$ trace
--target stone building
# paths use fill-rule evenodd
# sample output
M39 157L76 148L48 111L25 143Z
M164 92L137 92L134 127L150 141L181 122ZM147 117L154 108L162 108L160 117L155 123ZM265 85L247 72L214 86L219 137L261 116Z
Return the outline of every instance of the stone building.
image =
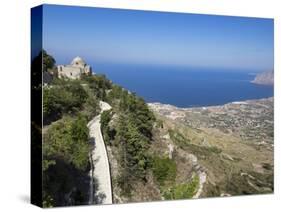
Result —
M92 71L91 66L87 65L83 59L79 57L75 57L72 61L70 65L58 65L57 68L58 72L58 76L59 78L66 77L72 79L79 79L83 73L84 74L91 75L92 73Z

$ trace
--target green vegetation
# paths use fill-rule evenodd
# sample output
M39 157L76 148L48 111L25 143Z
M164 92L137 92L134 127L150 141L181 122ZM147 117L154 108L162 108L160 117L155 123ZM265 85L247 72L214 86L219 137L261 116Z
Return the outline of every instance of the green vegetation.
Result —
M100 100L105 100L107 92L111 87L111 82L102 75L84 76L79 80L73 80L65 78L59 79L55 73L55 59L44 51L40 56L43 57L43 67L44 71L48 71L53 77L51 83L43 87L43 110L44 122L43 163L43 207L84 204L87 200L89 176L88 178L89 163L88 156L89 152L88 131L87 122L99 113L100 109L98 104Z
M166 157L162 158L161 158L157 156L155 158L154 156L152 168L154 176L160 185L160 186L164 186L166 184L170 184L175 182L177 168L176 167L176 163L172 160Z
M260 193L262 194L271 193L274 189L273 175L271 172L270 174L264 173L263 174L255 172L249 172L249 173L242 176L241 175L242 172L238 173L233 173L227 181L224 189L225 189L232 195L246 195Z
M110 90L106 96L106 100L113 107L113 111L104 112L101 117L101 122L103 135L107 143L114 146L119 151L115 152L120 167L118 179L116 180L118 185L121 189L124 196L130 196L133 189L133 185L138 181L145 181L147 172L146 172L149 167L150 161L148 151L152 138L152 130L155 119L154 115L148 108L144 100L133 93L131 93L117 85L112 85ZM114 113L116 117L113 126L109 127L108 124Z
M91 93L95 95L97 99L105 101L106 99L107 91L112 88L112 83L107 79L105 75L83 75L80 80L82 84L86 84L89 86Z
M68 118L64 118L58 121L51 126L44 137L44 150L45 156L50 156L52 159L52 155L56 155L60 157L65 159L68 163L72 163L76 168L83 170L86 168L87 162L87 155L82 154L85 153L88 146L88 131L86 119L82 116L78 116L78 117L74 119ZM44 167L48 169L48 166Z
M133 189L133 185L140 180L145 182L146 178L147 170L150 164L150 158L148 154L148 150L152 140L152 130L155 119L153 113L151 112L143 99L114 84L103 75L95 75L92 76L84 75L78 80L73 80L65 78L60 79L54 75L51 83L43 87L43 111L45 128L43 149L44 192L44 206L82 204L85 200L86 191L83 183L87 182L88 156L89 149L88 142L88 133L87 122L95 116L99 114L99 101L106 101L114 108L110 111L106 111L101 114L101 128L104 139L107 145L112 145L117 149L116 156L120 165L119 176L116 181L125 196L130 196ZM43 59L45 70L54 69L55 61L53 57L44 52ZM109 124L113 117L114 114L116 117L111 127Z
M234 195L240 194L269 193L273 190L273 165L266 161L262 164L263 174L251 170L248 165L251 160L241 156L237 157L230 152L231 159L227 158L226 154L220 154L225 147L221 145L213 146L201 144L199 139L204 136L212 145L224 139L209 139L210 134L204 134L204 129L197 129L189 127L185 128L180 125L175 125L172 129L168 129L170 140L175 146L172 160L166 157L167 143L162 142L163 136L167 134L167 128L171 127L166 120L156 119L143 99L119 86L114 84L103 75L84 75L79 79L73 80L65 78L58 79L56 74L55 59L43 51L32 66L41 64L43 56L43 69L52 75L50 83L44 84L43 89L43 112L44 118L43 139L43 207L85 204L88 198L89 175L89 165L88 156L90 148L88 140L88 133L87 122L100 113L99 101L107 101L113 108L101 114L101 127L103 138L113 157L109 157L113 162L114 168L113 189L122 200L139 200L148 193L153 200L160 199L160 195L166 199L177 199L192 198L198 190L199 178L196 174L190 181L190 177L194 170L191 164L186 165L185 153L192 153L199 159L198 163L207 168L215 184L205 183L202 196L217 196L224 192ZM216 122L216 129L220 128L219 123L229 124L233 123L219 118ZM32 127L38 129L32 133L40 134L40 127L33 124ZM273 128L262 128L272 136ZM141 185L146 188L140 191ZM244 133L249 137L249 131ZM240 175L246 172L250 175ZM207 117L206 110L203 114ZM194 119L198 120L197 114Z
M198 189L199 182L199 178L197 175L190 181L192 182L176 185L168 189L163 192L163 195L166 200L174 200L191 198L195 195Z
M42 59L43 65L43 71L45 71L45 72L49 70L47 69L53 69L55 65L56 62L54 58L50 55L49 56L45 50L42 50L41 55L42 53L43 61Z
M64 118L51 125L46 134L44 134L43 151L43 194L44 206L57 205L67 205L70 198L74 204L80 204L85 200L85 196L82 195L81 186L76 186L80 184L79 180L87 178L88 158L88 149L89 151L87 121L83 116L79 116L76 118ZM69 197L67 201L64 194L71 193L75 196L80 195L79 199Z
M103 137L106 144L111 149L112 159L117 165L117 170L113 179L113 191L123 200L139 200L148 193L154 200L159 199L161 194L165 199L177 199L192 198L198 190L199 178L196 174L190 181L193 167L185 167L184 153L192 153L199 159L198 163L207 168L215 184L205 183L202 196L217 196L224 192L234 195L240 194L269 193L273 191L273 165L266 161L262 164L263 173L258 173L248 167L248 161L247 157L231 155L232 161L222 153L222 145L212 146L198 143L199 139L192 140L194 136L209 138L210 134L204 134L204 129L187 128L174 126L174 129L168 129L170 139L176 147L173 159L169 159L165 156L167 148L166 144L162 143L162 136L167 134L167 128L171 126L161 119L157 120L143 99L119 86L114 84L103 75L84 75L79 79L73 80L65 78L57 78L55 59L44 51L32 62L32 67L41 67L43 57L43 71L50 75L50 80L43 85L43 112L44 118L43 139L43 207L85 204L88 200L89 172L89 163L88 156L90 148L88 140L88 133L87 122L100 113L99 101L107 101L113 108L101 114L101 128ZM221 123L231 126L233 122L223 117L212 118L217 129L229 133ZM192 118L203 123L208 121L209 112L207 110L202 113L204 117L200 119L200 116L189 113ZM273 136L273 126L263 127L265 135ZM257 137L247 129L242 128L241 133L245 131L244 135ZM32 133L39 133L40 127L33 124L32 127L38 129ZM221 142L221 137L217 141L213 138L210 143ZM36 143L31 146L36 148ZM146 187L142 191L141 186ZM40 83L43 78L39 77Z
M100 124L101 122L101 128L104 140L107 145L110 145L110 140L114 139L116 132L113 128L112 131L109 126L109 123L113 115L113 114L112 110L107 110L109 111L104 111L101 115L101 119Z
M120 114L116 131L117 131L116 138L117 143L119 150L120 155L119 156L119 162L121 166L120 175L118 179L118 183L122 190L122 193L129 196L132 188L135 182L139 180L145 180L146 172L149 163L149 159L147 151L149 147L149 139L145 135L140 132L140 130L132 118L128 118Z
M44 87L43 90L44 95L43 96L43 113L45 121L52 121L61 118L63 114L71 114L76 112L80 110L85 102L88 96L86 92L83 88L78 81L71 81L61 80L59 85L57 85L50 87Z
M152 166L153 174L158 183L159 183L162 196L167 200L184 199L188 198L192 198L194 196L198 189L199 181L199 177L196 175L191 181L187 183L177 184L176 180L177 170L176 162L173 160L166 157L162 157L154 156Z
M189 143L191 142L190 139L186 138L180 133L174 130L170 129L168 130L170 138L175 142L175 144L181 148L183 148L191 144Z
M218 154L222 152L222 150L214 146L206 147L208 146L202 146L196 145L191 143L190 139L186 138L184 135L177 131L173 130L170 129L169 132L170 137L177 146L184 150L191 152L196 155L200 158L207 158L213 154Z
M98 75L90 76L84 75L81 80L59 79L55 77L50 86L43 87L43 106L44 124L48 124L61 118L65 115L76 115L81 112L88 120L98 114L99 110L99 106L98 101L106 99L106 91L111 88L111 82L102 75Z
M83 88L86 90L87 94L87 98L85 102L82 107L83 108L81 112L80 110L80 114L82 114L85 118L86 116L87 121L91 120L92 118L98 114L100 110L99 105L99 101L92 91L89 89Z

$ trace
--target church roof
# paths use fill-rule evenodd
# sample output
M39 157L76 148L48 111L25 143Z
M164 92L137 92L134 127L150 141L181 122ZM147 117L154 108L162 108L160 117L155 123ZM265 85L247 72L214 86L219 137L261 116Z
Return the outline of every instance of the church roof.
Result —
M78 56L76 57L72 60L71 65L76 66L77 65L81 65L82 66L86 65L86 62L80 57Z

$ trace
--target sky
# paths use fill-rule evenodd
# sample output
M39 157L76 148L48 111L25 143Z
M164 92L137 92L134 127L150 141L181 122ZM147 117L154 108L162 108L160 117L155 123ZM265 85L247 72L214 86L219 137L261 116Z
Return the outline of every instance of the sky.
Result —
M273 19L252 18L238 17L175 13L129 10L48 5L43 6L43 48L56 59L57 64L69 64L74 57L79 56L90 64L100 63L117 64L171 65L172 66L218 68L244 70L264 71L273 69L274 59L274 34Z

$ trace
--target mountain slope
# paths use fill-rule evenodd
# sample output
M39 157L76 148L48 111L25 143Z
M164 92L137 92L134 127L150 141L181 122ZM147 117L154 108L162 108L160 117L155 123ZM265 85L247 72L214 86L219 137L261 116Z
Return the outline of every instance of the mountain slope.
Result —
M162 119L166 130L163 134L169 132L169 140L174 146L174 154L187 158L191 154L198 158L198 163L203 169L207 176L206 181L203 187L201 197L226 196L249 194L269 193L273 193L273 172L274 168L273 163L273 98L268 99L254 100L242 102L235 102L220 106L193 108L178 108L173 106L156 103L148 104L158 119Z

